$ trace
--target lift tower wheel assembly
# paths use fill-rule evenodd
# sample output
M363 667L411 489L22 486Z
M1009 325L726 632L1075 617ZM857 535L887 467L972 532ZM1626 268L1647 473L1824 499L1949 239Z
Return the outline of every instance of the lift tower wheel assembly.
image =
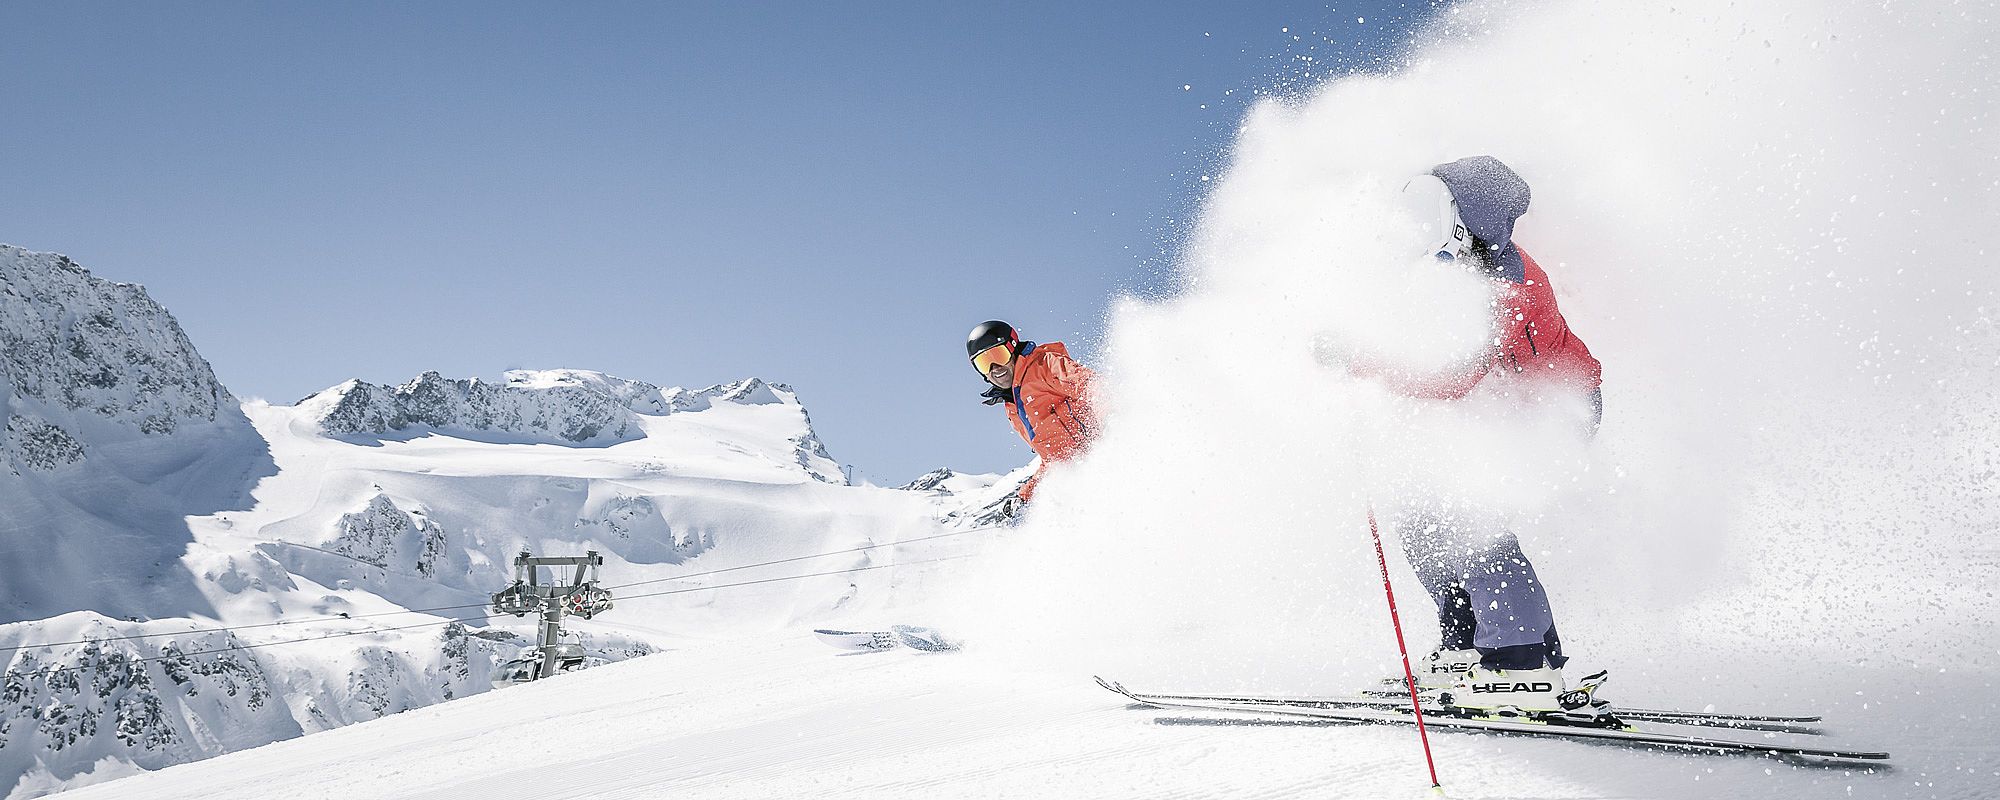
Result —
M525 548L515 558L516 576L513 584L492 596L492 607L495 612L520 617L539 611L541 619L538 647L541 656L539 666L529 680L550 677L558 671L559 665L568 655L580 662L583 655L580 647L570 646L577 652L565 654L560 640L562 620L566 612L588 619L613 607L611 592L598 586L598 572L603 560L600 554L593 550L580 557L533 557ZM566 583L558 582L560 570L551 570L551 583L541 583L541 567L572 567L573 571Z

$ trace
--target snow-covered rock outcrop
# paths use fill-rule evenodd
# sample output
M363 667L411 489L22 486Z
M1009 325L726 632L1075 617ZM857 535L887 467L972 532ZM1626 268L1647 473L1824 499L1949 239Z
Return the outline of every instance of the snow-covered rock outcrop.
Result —
M1006 501L1017 493L1020 486L1035 472L1037 461L1007 474L963 474L946 467L934 470L897 489L929 497L933 505L933 515L939 522L955 528L980 527L1011 523L1014 510Z
M129 623L83 612L0 629L0 648L51 641L63 644L20 650L0 677L0 777L30 797L35 785L56 785L99 769L157 769L379 717L487 690L495 665L532 643L509 631L476 629L452 622L408 633L371 633L362 621L329 620L288 631L287 638L325 638L268 650L225 631L205 631L185 620ZM646 645L617 637L585 636L581 642L594 658L620 660L653 651Z
M805 422L802 430L790 439L794 452L791 460L812 479L830 483L845 483L842 471L813 430L794 389L755 377L696 390L660 386L586 370L509 370L504 384L448 378L434 371L395 387L350 380L305 398L296 405L310 415L324 433L333 436L366 435L383 436L414 430L462 435L511 437L561 444L609 444L644 437L639 416L659 416L706 411L720 404L792 406Z
M993 474L964 474L947 467L933 470L898 488L902 490L944 495L955 495L980 492L991 487L1004 476Z
M446 535L442 527L429 519L422 510L405 511L386 495L376 494L363 509L342 516L335 526L335 536L325 549L383 568L409 569L426 578L435 577L446 550Z
M108 427L139 435L168 435L186 426L231 418L241 424L235 400L220 383L171 315L136 284L105 282L65 256L0 245L0 384L0 415L6 422L4 457L9 470L47 471L83 460L89 449L84 442Z
M622 441L634 437L637 428L632 411L617 399L592 387L572 385L537 387L493 384L476 379L450 379L436 372L428 372L395 388L351 380L299 401L299 405L315 411L322 430L331 435L371 434L382 435L414 429L474 433L497 433L567 443Z
M675 397L684 391L678 389L666 390L649 383L612 376L596 371L569 369L552 369L548 370L510 370L505 373L506 386L524 389L547 389L563 387L579 388L612 398L635 413L659 415L690 409L676 406Z
M0 245L0 521L0 623L88 609L115 616L171 616L206 611L206 604L178 560L192 537L184 517L247 505L247 489L274 469L263 441L172 316L139 286L102 280L65 256Z
M139 625L116 622L87 611L6 629L0 636L0 644L14 645L51 641L71 642L57 647L35 648L14 654L0 684L0 774L21 775L36 767L66 773L82 771L110 752L128 763L152 769L262 743L302 732L251 651L239 650L243 643L227 632L190 632L139 639L120 638L185 631L193 626L169 621Z
M754 377L695 390L655 385L586 370L509 370L502 385L474 379L452 379L433 371L395 387L350 380L300 400L296 406L311 417L321 431L331 436L385 436L407 432L435 432L453 435L578 445L607 445L645 437L641 418L707 411L719 405L794 407L803 424L789 440L792 451L789 460L813 480L844 485L844 473L812 428L809 417L791 387Z

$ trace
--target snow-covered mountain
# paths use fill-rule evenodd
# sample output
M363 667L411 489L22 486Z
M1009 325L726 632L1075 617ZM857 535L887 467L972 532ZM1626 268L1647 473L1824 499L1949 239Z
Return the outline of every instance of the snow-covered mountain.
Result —
M487 597L513 580L512 556L604 554L603 580L619 599L611 613L567 626L593 656L609 662L657 651L662 643L863 612L903 589L884 572L838 573L910 557L889 546L779 568L747 569L761 562L891 542L940 530L931 501L915 493L845 485L792 388L754 378L689 391L580 370L512 371L501 384L429 373L396 387L348 381L289 405L240 404L219 382L170 315L136 286L103 281L61 256L0 247L7 469L0 482L0 653L8 659L0 696L0 789L17 798L207 757L486 691L496 665L533 641L532 621L485 617ZM826 575L719 589L726 584L811 573Z
M752 378L697 390L666 388L586 370L510 370L503 385L473 379L451 379L432 371L394 388L351 380L305 398L296 404L312 417L324 434L339 437L411 436L431 432L496 441L609 444L643 437L641 415L657 416L707 410L718 404L792 406L805 421L804 428L791 438L794 462L816 481L839 482L840 470L814 432L792 388Z
M246 507L249 487L274 470L264 443L171 315L138 286L102 280L64 256L0 245L0 414L6 424L0 444L0 512L0 622L41 618L87 608L115 616L180 616L213 613L179 558L192 537L184 517Z
M1002 476L991 474L962 474L945 466L927 473L898 488L909 491L925 492L941 495L956 495L982 491L1000 480Z
M559 386L528 388L487 383L476 379L448 379L436 372L429 372L400 386L390 387L351 380L304 399L298 404L311 410L323 431L329 435L392 434L418 429L471 433L514 434L528 439L575 443L625 441L635 436L636 416L613 396L581 387Z

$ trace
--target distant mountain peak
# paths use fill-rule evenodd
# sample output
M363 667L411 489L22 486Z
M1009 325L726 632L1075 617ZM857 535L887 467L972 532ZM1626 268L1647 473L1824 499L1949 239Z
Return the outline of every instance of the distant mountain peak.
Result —
M903 490L925 492L937 492L949 495L950 491L945 483L958 475L948 467L933 470L904 485L896 488Z
M559 369L537 370L518 369L504 372L507 387L532 390L559 388L570 388L597 393L614 399L634 412L644 414L662 414L670 412L661 395L661 388L649 383L617 377L602 372L574 369Z
M639 434L632 410L615 397L591 386L573 384L525 385L487 383L477 378L463 379L447 378L437 371L429 371L395 388L351 379L300 401L297 405L309 411L327 435L387 434L414 429L458 430L473 432L496 432L571 443L626 440Z
M796 408L804 428L789 438L796 464L816 481L845 484L839 468L813 430L810 419L791 386L752 377L695 390L661 386L581 369L514 370L507 371L501 384L474 379L453 379L431 370L397 387L349 380L298 401L297 405L330 436L386 435L419 429L507 435L554 443L605 445L644 437L640 418L707 411L721 404L740 406L787 406Z
M948 467L942 467L931 471L898 488L902 490L947 495L977 494L983 492L1001 480L1002 476L993 474L970 474L960 473Z

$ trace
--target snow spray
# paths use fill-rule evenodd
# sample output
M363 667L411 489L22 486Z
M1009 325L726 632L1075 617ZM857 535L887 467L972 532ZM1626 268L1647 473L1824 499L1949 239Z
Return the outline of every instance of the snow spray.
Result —
M1444 10L1391 74L1335 76L1298 95L1268 97L1249 110L1178 259L1174 297L1118 302L1110 317L1102 373L1103 434L1085 460L1053 469L1015 545L990 560L967 626L1019 650L1188 688L1343 689L1393 672L1394 645L1372 620L1363 495L1387 482L1423 481L1506 517L1547 584L1569 654L1591 664L1682 671L1694 651L1705 667L1816 654L1841 657L1857 640L1917 664L1989 659L2000 625L1993 593L1948 591L2000 579L2000 559L1978 557L1979 533L2000 524L2000 434L1991 410L2000 390L2000 311L1990 245L2000 138L1988 131L1999 96L1982 39L1995 31L1992 7L1967 3L1923 12L1782 0L1754 4L1699 1L1608 10L1593 2L1467 3ZM1405 400L1342 368L1343 353L1363 352L1420 370L1484 346L1482 287L1411 259L1414 221L1394 202L1398 186L1439 163L1478 153L1499 156L1532 184L1534 200L1514 239L1548 270L1571 326L1604 363L1604 427L1589 446L1548 435L1562 413L1495 396L1451 403Z

